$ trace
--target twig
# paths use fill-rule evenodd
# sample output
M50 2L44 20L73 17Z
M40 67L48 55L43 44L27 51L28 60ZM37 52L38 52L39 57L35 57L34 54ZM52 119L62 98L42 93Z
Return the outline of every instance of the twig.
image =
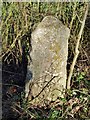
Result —
M53 76L42 89L38 94L39 95L36 95L33 99L28 102L30 102L38 97L43 91L47 86L54 78L58 77L59 76ZM60 79L61 78L59 78L59 79Z
M82 91L83 90L78 90L76 89L72 91L77 92L78 92L82 94L86 95L90 97L90 95L89 94ZM88 91L87 90L87 92L88 92Z
M14 107L12 105L11 107L12 109L18 113L20 114L18 115L22 115L22 113Z
M23 76L21 77L25 76L22 74L9 71L0 69L0 71L10 73L16 75Z
M81 28L79 32L76 45L75 52L75 56L74 56L72 64L70 68L70 72L68 78L67 85L67 89L70 89L70 85L71 79L73 73L74 67L76 63L77 58L78 58L79 53L79 49L78 51L79 47L80 41L83 31L85 25L85 21L87 17L88 11L88 2L86 5L86 9L82 23Z
M0 85L7 86L14 86L20 88L24 88L18 85L14 84L3 83L5 84L1 83L0 84Z
M36 114L35 114L29 110L28 109L27 107L26 109L21 107L20 105L16 104L14 105L19 108L22 112L23 113L18 112L20 111L15 108L13 109L17 111L16 112L20 113L23 117L25 114L26 114L33 118L37 117L36 116Z

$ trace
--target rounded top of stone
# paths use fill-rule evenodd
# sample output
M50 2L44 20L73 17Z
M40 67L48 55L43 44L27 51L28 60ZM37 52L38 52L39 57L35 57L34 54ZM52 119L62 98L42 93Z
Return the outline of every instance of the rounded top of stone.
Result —
M55 17L53 16L45 16L42 21L43 22L47 21L45 22L49 21L48 22L50 21L50 23L52 19L52 22L55 21L61 22Z
M47 35L51 34L49 35L53 34L53 35L57 33L59 33L59 35L64 36L66 38L68 38L70 34L70 32L69 28L66 27L59 19L55 17L50 15L51 16L45 16L43 19L38 25L34 31L33 30L31 37L32 35L32 40L34 35L36 37L34 39L38 37L39 35L39 37L42 36L47 36L44 34L49 34Z
M47 16L45 17L44 17L40 24L37 26L41 27L39 26L48 27L49 27L53 25L54 26L56 26L63 23L56 18L57 17L51 16Z
M49 28L62 29L63 27L63 30L67 32L69 35L70 33L69 27L68 29L58 18L57 18L53 16L49 15L50 16L45 16L43 19L38 25L36 29L41 28L39 29L43 28L41 29L45 28Z

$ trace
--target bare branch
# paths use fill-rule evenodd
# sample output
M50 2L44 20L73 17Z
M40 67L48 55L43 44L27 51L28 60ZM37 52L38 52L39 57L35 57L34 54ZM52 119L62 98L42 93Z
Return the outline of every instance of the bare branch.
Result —
M81 28L78 35L76 46L75 51L75 55L73 59L72 66L71 64L70 72L68 78L67 85L67 89L70 89L70 85L71 79L73 73L74 67L76 63L77 57L78 59L79 51L79 47L80 41L83 31L85 25L86 17L87 19L88 9L88 3L86 3L86 9L82 23Z

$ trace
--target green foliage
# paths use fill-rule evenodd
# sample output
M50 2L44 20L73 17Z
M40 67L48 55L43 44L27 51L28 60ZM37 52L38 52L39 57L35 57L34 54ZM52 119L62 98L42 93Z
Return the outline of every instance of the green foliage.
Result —
M47 120L55 120L59 117L60 111L54 109L50 111L49 119Z
M72 90L66 91L66 93L63 99L62 97L61 97L57 99L57 100L52 103L52 105L51 107L51 103L50 103L45 106L35 105L37 106L30 104L32 103L27 102L26 103L24 98L22 101L22 107L21 107L24 112L23 117L22 115L22 119L24 119L24 117L31 118L31 120L35 119L36 120L57 120L72 119L76 118L77 120L79 117L79 120L85 119L89 119L89 116L90 112L89 114L90 108L89 109L90 101L90 95L89 95L83 90L73 89L75 90ZM24 99L24 103L23 101ZM46 107L47 106L49 107Z

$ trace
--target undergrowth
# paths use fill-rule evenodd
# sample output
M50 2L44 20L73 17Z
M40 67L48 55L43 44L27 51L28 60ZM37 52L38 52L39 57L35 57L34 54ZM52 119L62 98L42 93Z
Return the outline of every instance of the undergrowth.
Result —
M2 9L2 19L1 23L2 29L1 28L2 38L2 55L0 55L2 57L2 61L3 67L9 65L9 66L16 65L20 67L20 66L22 62L22 58L23 46L25 49L25 53L28 60L30 59L29 54L30 56L31 46L31 35L32 31L36 28L37 25L45 16L50 15L54 16L60 20L61 20L63 24L67 26L70 30L69 46L68 51L68 58L67 71L69 75L69 70L75 53L74 52L78 34L80 30L81 24L82 19L85 11L85 7L86 3L82 2L62 2L54 3L50 2L50 3L46 2L46 3L41 2L37 3L31 2L22 3L16 2L8 3L10 2L3 2ZM83 34L81 39L80 48L79 47L80 52L74 71L72 78L71 86L71 90L66 90L66 91L63 98L59 98L55 101L51 101L43 106L38 105L38 106L33 105L25 100L24 95L23 91L20 97L17 92L17 98L13 97L14 101L14 111L18 113L18 115L17 119L20 120L71 120L69 119L78 120L90 120L90 77L89 73L90 65L89 49L90 43L89 38L90 40L90 25L89 27L90 21L90 12L89 10L88 16L89 22L87 19Z

